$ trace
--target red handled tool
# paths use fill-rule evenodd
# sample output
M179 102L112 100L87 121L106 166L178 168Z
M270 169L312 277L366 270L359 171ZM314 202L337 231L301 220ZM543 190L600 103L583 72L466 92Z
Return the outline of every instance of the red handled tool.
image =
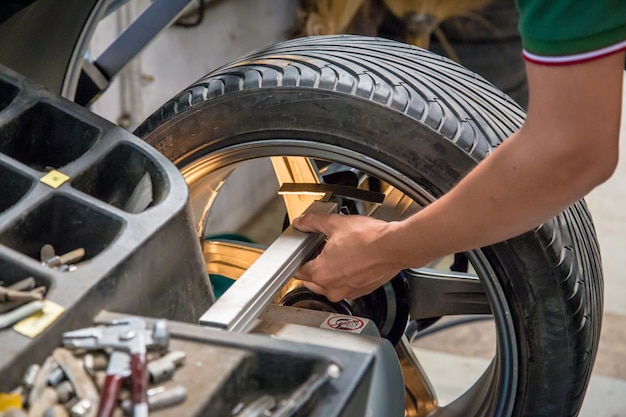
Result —
M63 342L66 347L93 350L109 348L113 350L107 370L107 375L99 406L98 417L110 417L115 406L122 381L130 375L132 384L133 417L146 417L148 413L148 400L147 396L148 378L146 355L147 349L156 347L165 349L169 341L169 334L166 327L165 321L157 321L152 330L147 330L145 320L138 318L130 317L114 321L111 325L86 328L63 333Z

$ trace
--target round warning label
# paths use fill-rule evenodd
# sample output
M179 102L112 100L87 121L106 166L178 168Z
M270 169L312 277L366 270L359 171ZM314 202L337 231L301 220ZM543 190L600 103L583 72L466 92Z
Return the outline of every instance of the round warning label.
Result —
M337 330L359 333L362 331L365 326L365 323L363 319L357 317L346 315L334 314L330 314L320 327L323 328L327 328Z

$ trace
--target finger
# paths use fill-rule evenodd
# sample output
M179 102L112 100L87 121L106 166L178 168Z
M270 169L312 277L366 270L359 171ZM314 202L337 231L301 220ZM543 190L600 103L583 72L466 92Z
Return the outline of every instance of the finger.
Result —
M369 294L376 290L380 286L376 284L367 286L360 288L354 288L347 286L342 286L332 287L330 286L324 287L312 282L303 281L303 285L310 290L318 294L325 296L330 302L338 302L347 299L355 299Z
M324 252L322 251L318 256L302 265L294 275L295 278L303 281L316 283L316 284L324 287L337 286L338 282L334 283L332 278L329 279L328 275L321 273L326 269Z
M306 282L310 282L311 280L310 276L300 271L296 271L298 272L294 273L293 278L297 279L298 280Z
M346 287L336 288L325 288L311 282L303 282L303 285L308 289L316 293L324 296L330 301L334 303L344 300L346 298L347 290L350 289Z
M293 226L297 229L304 232L318 232L323 234L326 236L331 236L334 229L334 226L331 218L338 215L324 215L309 213L307 213L293 220Z
M294 274L294 278L298 279L298 280L310 282L313 280L313 270L314 265L310 265L316 260L312 260L308 262L307 262L299 268L299 270Z
M314 292L314 293L324 295L325 289L320 286L314 283L310 282L303 282L303 285L308 289Z

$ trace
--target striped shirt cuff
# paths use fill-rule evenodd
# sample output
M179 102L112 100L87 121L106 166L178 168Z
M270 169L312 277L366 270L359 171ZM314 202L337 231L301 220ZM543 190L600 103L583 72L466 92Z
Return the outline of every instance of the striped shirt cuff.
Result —
M523 50L522 55L525 60L532 63L542 65L550 65L554 66L563 65L569 65L591 61L597 59L619 52L626 50L626 39L613 45L592 51L577 54L558 56L539 55Z

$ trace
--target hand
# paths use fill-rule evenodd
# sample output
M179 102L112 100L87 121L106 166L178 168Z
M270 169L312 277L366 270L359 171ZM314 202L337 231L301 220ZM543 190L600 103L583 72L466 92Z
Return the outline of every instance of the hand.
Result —
M393 258L392 229L393 224L370 217L354 215L345 216L336 214L328 215L306 214L294 220L293 224L296 229L306 232L320 232L328 238L326 244L318 256L301 267L295 277L303 281L305 286L316 293L323 294L333 303L346 298L353 299L370 293L391 279L403 268L394 263Z

